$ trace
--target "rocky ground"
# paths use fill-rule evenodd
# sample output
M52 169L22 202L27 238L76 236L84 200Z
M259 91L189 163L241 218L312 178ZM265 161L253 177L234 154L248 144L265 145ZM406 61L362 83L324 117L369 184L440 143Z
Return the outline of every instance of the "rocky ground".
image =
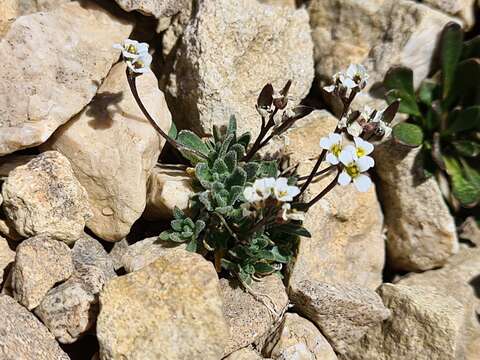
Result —
M433 179L421 182L416 178L417 152L383 143L376 150L375 189L359 194L352 188L335 188L310 211L305 222L313 237L301 240L296 261L289 268L283 281L273 274L252 285L253 292L247 292L233 280L217 274L212 264L201 256L156 240L159 233L168 226L174 206L186 209L192 189L190 178L176 163L170 150L143 116L129 90L124 67L112 45L129 37L148 42L153 50L153 71L138 78L138 88L146 107L164 130L173 123L206 135L213 124L224 125L234 113L242 130L257 131L259 119L253 106L257 95L266 82L279 86L292 79L293 101L320 104L319 87L334 73L353 63L364 63L372 77L369 86L372 90L392 65L403 64L414 69L416 85L427 76L434 57L435 40L445 23L454 20L473 30L479 4L474 0L258 0L103 0L99 1L35 0L5 0L0 3L0 78L0 359L42 360L47 359L161 359L250 360L266 358L278 360L404 360L479 360L480 354L480 241L459 242L455 222L443 200L440 189ZM289 141L284 150L305 174L318 154L318 139L334 129L337 121L327 110L315 110L288 133ZM356 99L357 105L382 105L382 101L368 94ZM314 185L312 192L330 182L328 178Z

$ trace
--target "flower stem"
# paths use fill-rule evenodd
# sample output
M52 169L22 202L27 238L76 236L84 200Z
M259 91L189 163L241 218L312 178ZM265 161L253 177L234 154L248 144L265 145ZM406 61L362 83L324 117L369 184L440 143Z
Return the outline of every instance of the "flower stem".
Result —
M311 207L320 200L337 185L337 183L341 170L339 169L336 176L335 177L321 192L310 201L307 203L305 211L306 213L309 209Z
M252 147L245 157L244 156L243 161L247 162L267 143L262 143L263 139L270 129L271 128L275 125L274 118L274 117L278 111L278 108L275 108L271 115L270 115L268 123L264 125L265 122L263 116L262 119L262 125L261 130Z
M195 154L195 155L205 159L207 159L207 156L191 148L187 148L183 145L179 143L162 130L148 112L140 98L136 85L136 76L131 74L127 67L126 74L127 78L130 89L139 107L144 115L157 132L174 148L178 150L184 150Z
M327 173L336 167L336 165L332 165L315 173L314 176L315 177L319 176L323 174ZM298 181L302 181L307 179L308 177L309 176L305 176L298 178L297 182Z

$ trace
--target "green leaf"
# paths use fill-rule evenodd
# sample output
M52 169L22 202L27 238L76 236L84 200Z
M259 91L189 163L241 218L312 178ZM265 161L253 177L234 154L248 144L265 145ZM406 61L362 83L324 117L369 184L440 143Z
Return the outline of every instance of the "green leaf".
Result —
M198 196L199 201L203 204L208 211L213 211L213 207L210 200L210 191L203 191L205 192L201 192Z
M227 128L227 133L228 135L232 135L236 136L235 133L236 135L237 128L237 124L235 115L231 115L229 121L228 130Z
M205 229L206 225L206 223L202 220L197 220L195 223L195 238L198 238L201 232Z
M171 230L166 230L162 232L161 232L159 236L159 239L164 241L168 241L170 240L170 236L172 232Z
M238 199L239 198L243 191L243 186L232 186L229 192L228 204L231 205L233 205Z
M180 144L184 145L187 149L191 149L198 152L202 154L206 157L208 156L210 151L207 145L197 135L192 132L188 130L182 130L178 135L177 140ZM181 152L184 157L192 162L194 165L205 160L192 152L190 152L187 150L182 150Z
M171 225L172 229L178 232L182 231L183 227L184 220L174 220L172 222L171 220Z
M418 97L421 102L429 106L431 106L433 101L435 100L435 93L438 88L438 84L433 80L429 79L425 79L421 84L418 91Z
M257 262L255 265L255 272L259 274L269 274L274 272L275 270L275 268L271 265L267 263L261 262Z
M465 60L459 63L456 70L454 82L448 96L444 101L444 108L448 109L460 103L469 104L478 104L480 95L480 88L478 85L480 82L480 59L473 58Z
M225 162L229 171L232 172L235 168L237 165L237 153L234 151L230 151L225 155L224 160Z
M173 214L175 219L179 220L183 220L185 218L185 214L184 213L181 209L176 206L175 206L173 210Z
M237 154L237 158L240 159L245 155L245 148L242 144L236 143L230 147L230 150L232 150L236 152Z
M260 164L259 171L258 169L257 175L259 178L266 177L274 177L276 178L278 174L277 162L273 160L271 161L262 161Z
M220 157L224 156L227 152L233 140L234 140L235 134L229 134L222 144L220 149L218 153L219 158Z
M198 244L196 239L194 237L187 245L186 250L190 252L196 252L198 248Z
M244 169L246 173L248 182L253 182L254 178L255 179L257 172L259 168L260 167L258 163L252 162L251 162L244 165Z
M220 158L218 158L214 163L212 169L215 172L219 174L229 173L228 172L228 168L224 160Z
M211 188L211 184L210 184L213 180L211 172L207 164L203 163L200 163L196 165L195 170L195 174L197 178L200 182L203 187L207 189Z
M191 238L194 234L193 231L189 230L182 232L180 235L181 238L187 240Z
M222 135L220 129L218 125L213 125L213 135L215 143L220 142L221 142L222 138Z
M243 145L245 149L246 148L247 148L251 140L251 135L249 132L245 132L238 138L237 143Z
M464 131L470 130L476 128L480 128L480 105L475 105L477 106L472 106L465 109L459 112L456 116L455 121L451 124L447 130L448 134L458 133Z
M480 35L476 36L470 40L464 42L463 47L462 55L462 59L475 58L479 58L480 56Z
M168 133L168 136L172 138L172 139L176 139L178 132L175 124L172 120L171 125L171 126Z
M442 34L440 44L440 56L442 72L443 99L447 98L453 84L456 68L462 52L463 42L463 32L461 26L455 22L449 22L444 28Z
M452 192L454 196L458 199L462 206L473 206L479 201L480 195L480 189L476 181L472 181L471 173L469 178L458 161L458 160L452 157L444 156L444 162L446 166L446 170L451 180L452 188Z
M246 172L241 167L237 166L230 176L229 175L225 181L225 185L228 189L234 186L244 186L246 182L247 176Z
M169 240L175 242L179 243L183 243L185 241L176 233L170 233Z
M420 116L421 114L416 101L415 93L413 83L413 73L411 69L404 67L394 67L389 70L386 75L384 81L385 87L390 90L387 94L387 99L389 103L391 103L399 98L401 101L399 111L405 113L415 116Z
M423 132L421 128L417 125L403 122L393 127L393 131L392 133L395 140L400 143L407 146L414 147L420 146L423 142Z
M396 101L400 101L399 109L398 112L414 116L422 116L419 109L415 98L404 93L396 89L392 89L386 93L387 102L390 104L394 103Z
M312 236L311 235L308 230L307 230L303 227L299 225L291 224L292 223L288 224L283 224L275 227L276 230L284 233L289 234L306 237L310 238Z
M456 141L452 141L452 144L460 155L470 157L477 157L480 153L480 144L477 142L466 140L460 140Z

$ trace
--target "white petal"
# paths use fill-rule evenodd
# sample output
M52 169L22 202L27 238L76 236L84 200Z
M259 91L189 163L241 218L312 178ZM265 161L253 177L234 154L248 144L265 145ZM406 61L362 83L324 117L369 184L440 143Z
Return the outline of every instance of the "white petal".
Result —
M342 136L340 134L336 133L330 133L329 136L329 138L332 144L340 144L342 141Z
M336 87L336 85L329 85L331 86L326 86L322 88L325 90L325 91L330 93L334 91Z
M374 146L370 143L367 141L363 140L363 139L358 137L354 137L354 141L357 147L363 150L365 154L366 155L370 154L374 149Z
M353 154L353 158L356 159L357 157L357 149L352 145L348 145L342 150L348 151L346 152L351 152Z
M348 89L352 89L356 87L357 87L357 85L352 79L348 78L344 78L342 81L342 85L346 87Z
M276 187L280 189L287 189L288 185L288 179L283 177L279 178L278 178L275 183L275 187Z
M373 167L374 165L374 160L372 157L368 156L364 156L364 157L359 158L356 162L357 165L360 171L360 172L364 172Z
M348 165L354 161L355 157L355 152L354 154L351 150L345 149L340 153L339 158L340 162L345 165Z
M346 75L351 78L353 78L357 73L357 66L354 64L350 64L348 68L347 67Z
M346 117L342 117L339 121L337 125L338 128L341 129L345 128L347 125L347 119Z
M244 190L243 194L245 198L248 202L252 202L256 201L256 193L254 188L252 187L246 187Z
M297 196L300 192L300 189L296 186L288 186L287 191L290 196L293 197Z
M392 130L392 128L386 125L383 128L384 132L385 132L384 134L384 138L388 138L391 134Z
M363 192L367 192L372 184L372 182L369 176L362 174L361 174L358 176L353 180L354 184L358 191Z
M272 177L268 177L270 178L264 178L264 183L266 188L271 189L275 186L276 182L276 179Z
M351 136L358 137L363 131L363 127L356 121L353 122L353 123L348 126L347 131Z
M333 154L330 151L326 156L326 161L332 165L337 165L339 162L338 158Z
M332 144L329 138L330 137L324 137L320 139L320 147L324 149L329 150L331 148Z
M351 178L347 173L347 172L343 170L338 179L338 183L343 186L347 185L351 182Z

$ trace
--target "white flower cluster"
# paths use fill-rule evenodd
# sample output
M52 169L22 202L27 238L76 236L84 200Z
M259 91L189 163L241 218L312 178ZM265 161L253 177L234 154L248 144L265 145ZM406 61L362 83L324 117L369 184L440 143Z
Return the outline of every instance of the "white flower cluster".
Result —
M140 43L134 40L127 39L121 44L116 44L112 47L121 50L123 59L126 63L129 69L133 72L141 74L149 71L150 66L152 61L152 56L149 54L148 49L149 47L147 43Z
M334 84L323 88L326 92L334 92L337 88L338 85L348 90L356 89L361 90L366 86L369 76L364 66L360 64L351 64L345 72L338 72L333 76Z
M352 180L358 191L363 192L368 191L372 183L370 177L364 173L374 166L374 159L368 155L373 152L374 146L370 143L358 137L354 137L355 146L350 144L346 146L343 145L343 138L341 134L336 133L332 133L320 140L320 147L328 151L326 157L326 161L332 165L338 166L342 166L342 171L339 176L338 181L339 185L348 185Z
M283 202L282 207L282 217L285 221L290 220L303 220L304 214L291 209L291 205L287 202L293 201L294 197L300 193L300 189L296 186L288 185L288 178L281 177L277 179L273 178L263 178L255 180L252 186L247 186L244 190L243 195L248 203L243 206L244 211L244 215L248 215L250 213L249 209L252 204L257 208L261 207L264 201L270 198L277 200L275 201Z

